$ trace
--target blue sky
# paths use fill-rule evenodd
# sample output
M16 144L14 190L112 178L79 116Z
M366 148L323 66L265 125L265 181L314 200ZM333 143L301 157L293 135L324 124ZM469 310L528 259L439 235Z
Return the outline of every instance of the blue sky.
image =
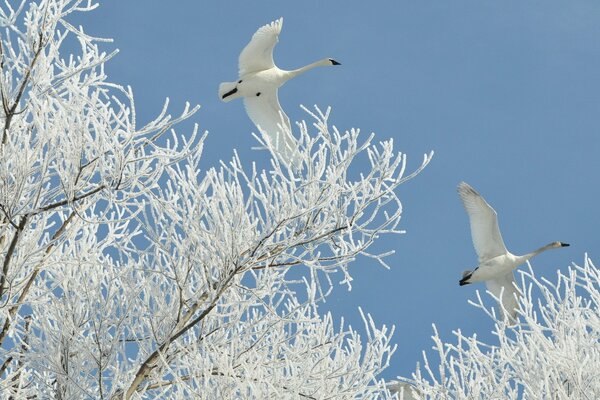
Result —
M77 19L91 34L116 39L107 49L120 48L120 54L105 68L112 81L133 86L140 123L147 121L159 111L165 97L171 97L174 114L188 101L203 106L192 120L209 132L204 159L206 169L231 156L234 145L245 162L267 160L267 152L251 150L256 144L251 134L255 128L245 114L241 100L225 104L217 98L218 83L237 79L237 57L257 28L283 15L285 25L274 55L277 65L288 70L328 56L342 62L341 67L316 69L286 84L280 91L281 104L293 121L308 118L298 105L333 106L331 121L341 129L356 127L383 140L393 136L397 149L408 154L409 168L417 168L424 152L436 151L433 161L421 175L398 189L404 208L402 227L408 234L383 238L377 247L397 250L388 260L393 269L386 270L369 260L361 259L352 266L353 291L338 287L323 308L360 327L359 305L380 324L395 325L398 348L386 377L409 375L431 345L432 322L446 340L453 340L451 331L460 327L464 333L477 333L482 340L493 342L491 320L467 303L483 285L458 287L460 272L476 264L467 218L455 190L461 179L475 187L497 211L506 246L515 254L524 254L555 239L571 243L571 247L542 254L532 262L538 274L554 280L558 267L565 271L571 260L582 264L585 251L596 256L600 238L597 234L600 156L600 3L593 1L387 1L351 3L347 1L230 1L216 2L180 1L107 0L94 12Z

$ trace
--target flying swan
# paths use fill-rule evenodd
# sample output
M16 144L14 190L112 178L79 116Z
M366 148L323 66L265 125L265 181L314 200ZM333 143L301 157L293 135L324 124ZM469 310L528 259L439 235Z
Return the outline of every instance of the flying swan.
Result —
M278 89L288 80L315 67L324 66L341 65L330 57L291 71L282 70L275 65L273 59L273 51L282 28L283 17L258 29L239 56L239 79L235 82L222 82L219 87L219 97L226 102L243 96L247 114L283 161L290 166L299 167L299 161L298 144L291 132L290 120L281 107L278 98Z
M485 200L481 195L465 182L461 182L458 186L458 192L469 217L472 239L478 258L479 265L472 271L465 271L459 282L460 286L477 282L485 281L488 289L494 296L501 299L503 307L509 315L511 320L515 320L518 307L517 290L514 284L513 270L533 257L542 252L550 249L569 246L569 244L558 242L551 243L523 256L515 256L507 250L504 243L499 229L496 212Z

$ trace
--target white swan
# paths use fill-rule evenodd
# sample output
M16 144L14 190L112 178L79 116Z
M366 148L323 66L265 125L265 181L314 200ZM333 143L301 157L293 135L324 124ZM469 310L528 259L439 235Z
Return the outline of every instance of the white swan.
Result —
M298 145L291 132L290 120L281 107L278 98L278 89L288 80L315 67L324 66L341 65L330 57L295 70L288 71L278 68L273 62L273 51L282 28L283 17L258 29L239 56L239 79L235 82L222 82L219 87L219 97L226 102L243 96L247 114L263 135L268 140L284 162L291 166L298 167L299 160Z
M395 380L391 380L393 381L385 382L386 386L392 395L398 394L398 399L407 400L415 400L423 398L421 392L413 385L408 382L401 381Z
M458 192L469 217L472 239L478 258L479 265L472 271L465 271L459 283L461 286L476 282L485 281L489 291L502 301L503 307L509 314L511 319L515 320L518 307L516 295L518 291L514 285L513 270L533 257L542 252L550 249L569 246L569 244L558 242L551 243L523 256L515 256L507 250L504 243L499 229L496 212L485 200L481 195L465 182L461 182L458 186Z

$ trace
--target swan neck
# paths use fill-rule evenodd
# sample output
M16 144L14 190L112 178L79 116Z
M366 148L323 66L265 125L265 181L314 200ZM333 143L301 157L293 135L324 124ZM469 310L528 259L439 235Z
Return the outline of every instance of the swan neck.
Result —
M324 59L307 65L297 69L289 71L287 71L288 79L292 78L303 73L316 67L328 65L330 65L330 61L328 59Z
M522 264L528 261L532 258L541 253L545 251L556 247L556 244L553 242L539 248L530 253L526 254L522 256L518 256L517 259L519 260L519 264Z

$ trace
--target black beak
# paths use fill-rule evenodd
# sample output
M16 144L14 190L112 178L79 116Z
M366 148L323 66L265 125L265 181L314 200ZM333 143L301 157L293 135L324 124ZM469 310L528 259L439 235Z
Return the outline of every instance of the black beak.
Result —
M561 242L561 244L560 242L561 247L566 247L570 246L570 244Z
M340 65L342 64L333 59L329 59L333 66L334 65Z
M226 99L225 98L236 93L238 89L236 88L238 87L235 88L230 91L226 93L222 96L222 99Z

